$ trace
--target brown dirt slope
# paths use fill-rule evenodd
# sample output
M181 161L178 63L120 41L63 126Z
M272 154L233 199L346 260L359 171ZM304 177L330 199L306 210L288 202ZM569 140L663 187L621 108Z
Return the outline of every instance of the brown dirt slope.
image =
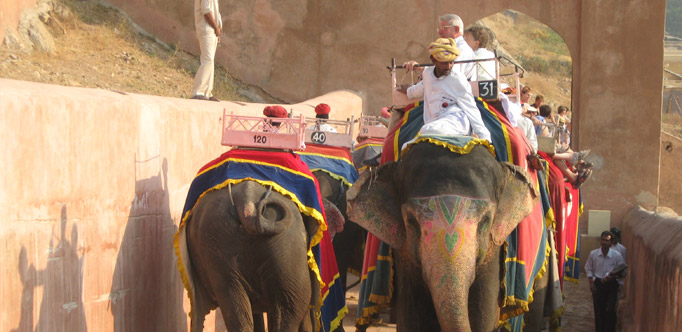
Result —
M92 1L59 0L67 9L64 14L52 16L47 24L56 44L56 52L52 54L35 51L30 53L9 49L5 46L0 46L0 77L5 78L71 86L98 88L135 93L185 98L190 97L194 74L199 64L198 57L177 49L172 45L164 45L133 30L125 14ZM243 101L271 102L268 97L256 89L242 84L230 76L224 68L217 67L216 72L214 93L219 99Z

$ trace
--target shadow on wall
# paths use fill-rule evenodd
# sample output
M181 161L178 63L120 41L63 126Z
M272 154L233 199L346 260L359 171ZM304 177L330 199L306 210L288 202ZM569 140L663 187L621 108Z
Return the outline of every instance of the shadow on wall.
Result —
M117 258L110 295L111 312L114 318L114 332L139 331L187 331L187 319L183 307L183 288L176 266L175 256L173 252L173 239L176 229L170 213L168 188L167 183L168 161L164 158L158 175L135 181L135 197L131 205L128 220ZM148 160L135 162L136 177L139 169L158 163L160 156Z
M27 250L23 245L20 252L18 268L22 284L21 313L19 327L10 331L32 331L34 323L33 311L35 290L36 286L43 286L43 297L41 302L39 315L35 331L54 330L55 326L62 326L64 331L87 331L87 327L83 299L83 249L78 250L78 234L77 225L72 225L70 241L66 239L67 217L66 206L62 204L60 223L60 235L56 244L54 230L51 237L46 267L42 270L36 270L33 264L28 265Z

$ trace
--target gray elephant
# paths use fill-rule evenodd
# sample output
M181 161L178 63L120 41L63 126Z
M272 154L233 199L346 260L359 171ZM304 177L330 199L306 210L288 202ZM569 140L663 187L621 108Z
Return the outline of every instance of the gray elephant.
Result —
M311 246L325 241L321 227L323 223L319 193L311 174L298 174L307 171L307 167L290 153L275 157L273 151L269 158L297 168L299 173L289 173L285 167L236 161L252 156L246 151L231 150L201 170L192 184L175 243L178 265L192 305L191 332L202 332L205 315L219 306L229 331L264 331L261 313L268 313L268 331L313 331L319 329L320 295L320 272L318 268L323 262L314 262ZM338 217L342 215L332 204L325 202L331 224L339 224ZM274 177L289 184L270 181L266 177ZM294 193L285 188L296 188L302 192ZM229 177L236 174L240 175L239 181ZM312 184L312 189L301 183L306 181ZM249 178L263 176L257 181ZM244 174L251 175L244 181Z
M397 297L395 301L398 331L493 331L497 325L501 298L500 287L504 257L500 249L506 238L522 219L530 213L537 202L538 195L526 172L511 164L498 162L483 145L474 145L467 154L452 153L448 149L426 142L417 142L404 153L401 163L390 162L362 175L347 194L349 218L371 232L394 248Z

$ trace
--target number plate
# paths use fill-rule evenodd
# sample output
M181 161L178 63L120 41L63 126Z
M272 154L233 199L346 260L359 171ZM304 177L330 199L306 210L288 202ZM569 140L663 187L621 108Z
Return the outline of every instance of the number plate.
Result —
M311 141L314 143L319 144L323 144L325 143L327 138L325 132L318 131L314 131L311 135Z
M497 85L497 81L495 80L492 80L488 81L478 81L478 83L479 97L483 99L497 99L498 93Z

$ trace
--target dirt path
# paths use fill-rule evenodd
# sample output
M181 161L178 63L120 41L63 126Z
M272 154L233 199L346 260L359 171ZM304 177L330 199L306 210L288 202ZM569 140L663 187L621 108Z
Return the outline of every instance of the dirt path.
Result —
M582 273L578 285L568 281L564 285L564 294L566 298L564 303L565 311L562 321L562 331L572 331L589 332L594 331L594 321L592 301L586 276ZM347 291L346 300L349 309L349 313L344 319L343 324L345 331L350 332L355 331L354 323L357 311L357 304L359 289L359 285ZM388 313L381 314L383 324L377 326L373 326L368 329L369 332L381 332L396 331L396 324L386 324L389 320ZM349 283L355 282L358 278L349 274Z

